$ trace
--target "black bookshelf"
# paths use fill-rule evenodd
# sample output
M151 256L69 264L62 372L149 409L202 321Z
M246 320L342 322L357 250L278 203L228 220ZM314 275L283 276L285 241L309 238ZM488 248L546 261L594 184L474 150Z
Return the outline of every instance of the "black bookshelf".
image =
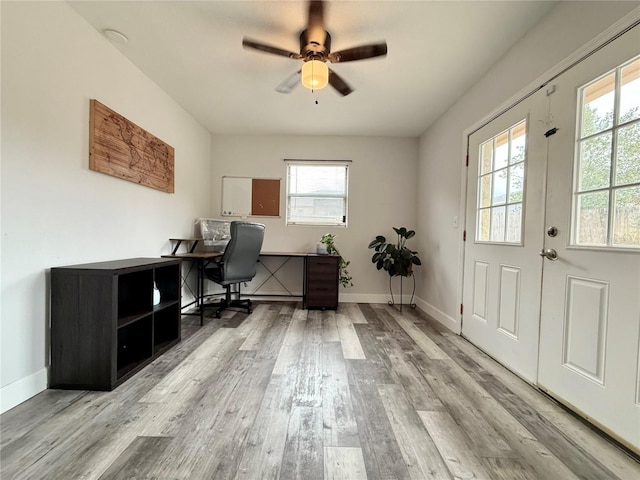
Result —
M180 319L180 259L135 258L122 260L51 268L51 355L50 388L112 390L181 340ZM154 283L160 293L160 304L153 305Z

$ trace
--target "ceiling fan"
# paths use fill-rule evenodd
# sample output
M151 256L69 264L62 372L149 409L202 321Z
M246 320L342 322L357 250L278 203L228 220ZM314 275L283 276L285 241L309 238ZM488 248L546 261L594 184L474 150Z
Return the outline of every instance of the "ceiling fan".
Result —
M307 26L300 35L300 52L296 53L243 37L243 47L298 60L303 60L302 68L287 78L275 89L280 93L290 93L300 81L308 88L315 89L323 88L328 83L344 96L349 95L353 90L341 77L327 66L326 62L336 63L360 60L387 55L387 42L364 45L350 48L336 52L331 52L331 37L324 27L324 1L309 1Z

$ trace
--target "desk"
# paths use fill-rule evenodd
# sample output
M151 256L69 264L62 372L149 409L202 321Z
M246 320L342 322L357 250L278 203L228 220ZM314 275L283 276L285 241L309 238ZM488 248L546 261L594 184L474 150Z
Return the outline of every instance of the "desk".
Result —
M266 297L271 296L278 297L287 296L291 297L304 298L304 287L302 295L297 295L291 292L280 280L276 275L278 271L284 267L292 258L303 258L303 261L308 256L313 254L308 253L292 252L261 252L259 257L281 257L285 259L280 265L272 271L264 262L258 261L269 274L259 285L255 287L251 296L264 296ZM260 288L268 282L272 278L286 291L288 295L268 294L261 294L257 293ZM304 268L303 270L303 279L304 277Z
M204 309L202 307L204 303L204 271L206 264L215 258L223 255L223 252L193 252L192 251L185 253L173 253L169 255L163 255L162 258L171 258L191 261L195 263L197 271L196 292L194 296L196 301L187 305L187 307L195 304L198 309L198 313L183 313L183 315L200 315L200 324L203 325L203 313ZM178 248L176 247L173 252Z
M259 257L282 257L286 259L272 271L265 263L258 260L269 274L260 284L256 286L250 296L301 297L303 302L303 308L337 309L338 303L339 257L334 255L324 255L312 253L284 252L261 252ZM293 294L280 280L276 275L278 271L288 263L293 258L303 258L302 295ZM268 282L272 277L289 295L279 294L261 294L255 293Z
M335 290L333 283L333 274L331 274L331 291L335 291L335 302L332 301L330 305L323 305L322 301L317 305L313 303L307 306L306 295L308 285L317 284L318 279L309 284L309 265L314 264L313 259L327 257L327 255L319 255L314 253L292 252L261 252L259 257L281 257L285 259L278 267L272 270L258 259L269 275L247 296L256 297L265 296L302 298L305 308L337 308L338 268L338 261L335 262ZM191 261L195 263L197 270L196 298L194 302L185 306L197 305L198 313L183 313L187 315L199 315L201 325L203 325L204 285L206 264L215 258L221 256L224 252L197 252L193 251L199 239L170 239L177 242L177 244L170 255L163 255L164 258L173 258ZM297 295L291 292L276 276L277 272L293 258L303 258L302 295ZM271 278L275 279L288 295L282 294L260 294L256 292ZM193 242L187 253L175 253L182 241ZM323 272L324 277L323 281L327 281L327 272Z
M200 241L205 241L201 238L171 238L169 242L176 242L172 249L171 255L176 255L177 250L178 250L183 242L185 242L189 245L187 248L189 253L193 253L197 246Z

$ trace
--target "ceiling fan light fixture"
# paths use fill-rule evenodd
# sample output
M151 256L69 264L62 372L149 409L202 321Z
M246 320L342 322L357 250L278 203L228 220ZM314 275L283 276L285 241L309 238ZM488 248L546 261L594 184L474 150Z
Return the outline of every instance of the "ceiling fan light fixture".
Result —
M317 60L310 60L303 63L301 74L301 81L303 86L309 89L315 90L324 88L328 85L329 71L328 66L324 62Z

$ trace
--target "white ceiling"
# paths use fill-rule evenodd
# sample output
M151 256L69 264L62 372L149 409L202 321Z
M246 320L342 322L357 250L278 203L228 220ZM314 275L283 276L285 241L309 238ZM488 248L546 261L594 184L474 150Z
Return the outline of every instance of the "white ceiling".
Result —
M553 1L330 1L325 5L325 25L332 37L332 51L384 40L389 44L387 57L330 65L355 91L344 98L330 87L313 93L300 85L290 94L277 93L274 88L300 67L301 61L244 49L241 42L244 36L294 52L299 52L298 36L306 24L307 3L302 1L70 1L71 7L99 31L114 29L129 37L128 44L115 46L212 133L418 136L444 112L553 6Z

